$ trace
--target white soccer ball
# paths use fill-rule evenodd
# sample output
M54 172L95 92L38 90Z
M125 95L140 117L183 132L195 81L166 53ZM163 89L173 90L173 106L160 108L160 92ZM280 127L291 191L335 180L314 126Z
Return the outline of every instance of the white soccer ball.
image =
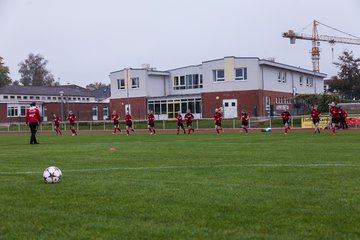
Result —
M60 181L62 176L62 172L61 171L58 167L54 166L49 166L51 167L46 168L43 173L43 177L45 182L48 183L56 183Z

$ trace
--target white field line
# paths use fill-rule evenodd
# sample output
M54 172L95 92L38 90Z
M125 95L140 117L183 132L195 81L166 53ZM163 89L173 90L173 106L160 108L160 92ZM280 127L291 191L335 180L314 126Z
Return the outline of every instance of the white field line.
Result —
M120 170L118 171L135 170L150 170L173 169L184 169L217 168L242 168L240 167L249 168L280 168L284 167L301 168L322 168L345 167L350 167L359 168L360 164L355 164L333 163L320 163L298 164L275 164L277 163L271 164L272 163L267 164L263 164L240 164L218 165L197 165L187 166L165 166L143 167L121 167L99 168L95 168L73 169L62 169L62 172L92 172L111 171L115 171ZM15 171L13 172L0 172L0 175L25 175L40 174L43 172L31 171Z

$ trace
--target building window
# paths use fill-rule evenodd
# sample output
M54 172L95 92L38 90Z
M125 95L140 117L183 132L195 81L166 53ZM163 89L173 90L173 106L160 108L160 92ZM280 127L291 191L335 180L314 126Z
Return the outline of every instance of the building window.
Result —
M125 89L125 79L117 79L118 90L119 89Z
M16 98L21 100L21 96L16 96L18 97Z
M38 96L36 96L36 99L39 100L41 98Z
M18 107L12 106L11 106L7 108L7 116L10 117L17 117L18 115Z
M48 95L47 100L51 100L51 97L49 96Z
M186 99L170 100L152 101L148 101L148 108L149 110L154 112L155 115L166 114L180 111L182 114L186 113L187 109L191 109L192 113L201 113L201 98L197 98L193 99Z
M313 87L313 78L311 77L307 77L306 80L306 86L309 87Z
M28 98L33 99L34 99L34 96L31 96Z
M175 76L173 80L174 88L174 90L191 89L195 89L204 87L203 86L202 74L190 74L190 75L182 76Z
M283 72L279 71L277 75L277 78L278 82L282 83L286 83L287 81L287 72Z
M138 88L139 88L139 78L131 78L132 86L133 89Z
M239 68L235 69L235 80L246 80L247 78L247 68Z
M283 72L282 77L282 82L285 83L287 82L287 72Z
M89 99L91 98L86 98L87 101L91 100Z
M10 99L15 99L15 96L10 96Z
M180 90L185 89L185 76L176 76L175 78L174 76L174 80L173 82L174 86L174 90Z
M46 117L47 117L47 107L43 107L43 116Z
M109 118L109 111L108 107L103 107L103 118L104 120L108 120Z
M8 99L8 96L4 95L3 98L4 99Z
M26 106L20 106L20 116L25 117L26 115Z
M299 85L302 86L303 84L303 76L300 76L299 79Z
M225 77L224 79L224 70L213 70L214 82L220 82L224 81Z
M26 100L28 99L28 96L23 96L23 99Z

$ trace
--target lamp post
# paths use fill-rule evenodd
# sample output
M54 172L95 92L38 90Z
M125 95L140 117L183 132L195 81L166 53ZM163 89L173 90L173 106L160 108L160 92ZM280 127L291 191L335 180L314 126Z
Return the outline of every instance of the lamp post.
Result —
M60 91L59 93L61 97L61 119L62 121L64 116L63 107L63 99L64 91Z

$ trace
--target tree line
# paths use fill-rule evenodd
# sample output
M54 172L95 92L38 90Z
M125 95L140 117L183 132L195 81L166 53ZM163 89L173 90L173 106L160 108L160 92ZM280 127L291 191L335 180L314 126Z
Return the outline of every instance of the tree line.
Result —
M60 84L57 80L56 82L53 75L47 66L49 62L42 55L30 53L26 59L18 64L18 72L20 75L20 80L12 80L10 77L10 70L8 66L4 63L4 59L0 56L0 87L11 85L36 86L59 86ZM94 90L105 86L107 85L100 82L96 82L90 84L86 86L87 89Z

